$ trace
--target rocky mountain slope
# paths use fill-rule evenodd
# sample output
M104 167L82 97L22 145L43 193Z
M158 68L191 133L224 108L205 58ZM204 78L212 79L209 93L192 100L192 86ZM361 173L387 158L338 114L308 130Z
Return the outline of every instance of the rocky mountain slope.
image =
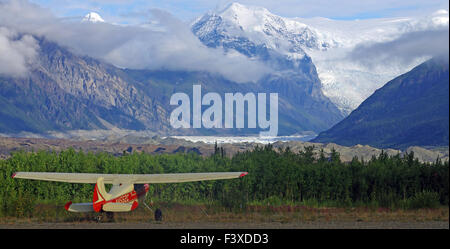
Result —
M416 67L411 71L392 80L376 91L346 118L330 129L321 133L312 141L319 142L332 142L347 146L361 144L384 148L405 148L413 145L424 146L448 146L449 142L449 68L448 55L431 59Z
M122 71L112 66L90 58L75 55L68 50L54 43L41 38L39 41L40 51L29 75L22 77L0 77L0 100L2 104L0 130L7 133L13 133L22 131L41 132L52 130L95 129L105 129L115 127L139 130L149 128L164 130L168 125L167 114L161 104L153 101L150 97L145 95L129 82L125 81L121 75Z
M222 129L217 131L205 129L173 130L169 123L170 112L176 107L169 104L170 96L176 92L183 92L192 97L192 85L201 83L203 94L207 92L216 92L220 94L241 92L242 93L279 92L279 133L288 135L305 131L319 132L329 127L340 120L342 116L337 109L320 91L320 82L315 73L313 64L309 64L309 74L291 76L287 78L283 75L271 75L255 83L238 83L230 81L219 75L205 72L195 72L160 70L137 70L121 69L93 58L78 55L63 47L42 37L36 37L39 47L39 53L28 74L22 77L10 77L0 75L0 102L3 107L0 111L0 133L18 133L24 131L36 133L43 133L51 131L106 129L148 130L162 134L213 134L218 132L233 133L257 133L258 131L249 129L237 130ZM298 83L294 79L301 81L307 76L306 83Z

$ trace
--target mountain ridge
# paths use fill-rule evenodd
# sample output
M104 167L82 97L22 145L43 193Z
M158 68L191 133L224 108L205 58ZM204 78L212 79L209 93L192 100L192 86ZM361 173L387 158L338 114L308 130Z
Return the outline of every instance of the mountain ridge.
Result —
M431 59L421 64L410 71L393 79L377 90L346 118L328 130L321 133L311 141L318 142L333 142L348 146L358 144L366 144L377 147L386 148L404 148L408 146L448 146L449 138L449 70L448 57L444 56Z
M189 72L161 70L139 70L121 69L91 57L77 55L63 47L42 37L35 37L40 48L38 57L28 76L16 78L0 76L0 80L4 83L0 87L0 101L6 107L0 111L3 122L0 126L0 133L17 133L23 131L38 133L42 132L87 129L109 129L113 127L121 129L142 130L147 129L158 133L189 134L215 134L219 132L253 134L257 132L249 129L239 130L211 130L205 129L175 130L170 127L169 114L176 106L169 106L170 94L181 91L191 95L193 84L201 84L204 92L213 91L222 94L226 92L269 92L268 87L272 90L278 87L280 91L280 125L279 134L292 134L304 131L321 131L341 118L335 107L320 93L320 82L317 78L306 85L297 84L281 76L274 75L258 83L237 83L227 80L222 76L204 72Z

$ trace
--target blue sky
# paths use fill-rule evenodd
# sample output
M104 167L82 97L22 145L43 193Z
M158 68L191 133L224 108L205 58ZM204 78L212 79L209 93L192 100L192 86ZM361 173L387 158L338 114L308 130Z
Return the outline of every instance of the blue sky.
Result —
M265 7L273 13L281 16L290 17L314 17L319 16L334 19L347 20L418 15L431 13L439 9L448 9L448 0L442 0L337 0L333 1L329 0L281 0L277 1L259 0L235 0L243 4L259 6ZM83 16L91 11L98 12L107 22L126 23L134 23L145 22L148 16L148 10L154 8L166 10L181 20L188 21L193 19L208 11L222 8L233 1L229 0L144 0L33 0L29 0L43 7L51 9L55 15L63 17L70 17Z

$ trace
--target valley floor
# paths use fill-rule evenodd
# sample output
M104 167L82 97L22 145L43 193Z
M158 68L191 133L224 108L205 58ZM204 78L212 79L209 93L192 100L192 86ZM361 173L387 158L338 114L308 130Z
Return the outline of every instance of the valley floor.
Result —
M19 151L60 151L72 148L77 151L81 150L87 152L106 152L113 155L122 155L125 153L131 153L164 154L187 153L193 152L204 156L208 156L214 154L214 144L211 143L215 138L220 142L223 137L211 137L206 141L206 137L200 137L205 141L196 141L200 138L197 135L187 140L183 139L170 138L160 139L129 139L130 141L124 141L116 140L112 141L90 140L54 139L34 138L24 138L2 137L0 133L0 159L8 159L12 153ZM324 144L299 141L280 141L273 143L275 149L284 149L288 147L294 152L302 151L306 146L315 146L314 151L318 156L322 148L328 158L334 148L340 155L341 162L350 162L355 157L369 159L373 156L378 156L382 150L374 147L359 145L348 147L339 145L332 143ZM449 146L442 147L428 148L413 146L406 150L409 154L412 150L415 156L422 162L435 162L438 157L444 162L449 160ZM224 143L219 146L224 148L227 156L231 156L239 152L251 151L257 146L264 146L263 144L252 142L244 143ZM403 154L403 151L391 149L383 150L389 155Z

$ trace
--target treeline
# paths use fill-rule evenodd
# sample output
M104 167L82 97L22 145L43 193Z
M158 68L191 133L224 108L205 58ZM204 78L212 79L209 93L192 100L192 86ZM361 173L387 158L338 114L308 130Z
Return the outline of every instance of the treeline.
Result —
M194 153L162 154L154 155L142 153L125 154L119 157L104 153L97 153L78 151L71 149L59 152L38 151L33 153L23 152L13 153L11 157L5 160L0 160L0 185L2 189L0 196L0 216L18 216L30 214L36 204L45 203L63 204L68 201L79 202L91 202L94 184L77 184L15 179L10 176L17 171L108 173L141 174L198 172L247 171L248 175L241 179L169 184L150 184L149 199L173 202L215 203L230 208L244 208L249 204L275 205L280 204L304 204L324 206L369 206L399 208L435 207L441 205L448 205L449 195L449 164L438 159L433 163L420 163L412 153L402 156L389 156L384 152L368 161L362 161L355 157L350 163L341 162L338 153L334 150L328 158L322 151L318 156L313 151L314 147L307 147L302 151L295 153L288 148L283 150L276 150L270 144L253 150L236 154L231 158L224 156L224 150L216 147L216 153L205 158Z

